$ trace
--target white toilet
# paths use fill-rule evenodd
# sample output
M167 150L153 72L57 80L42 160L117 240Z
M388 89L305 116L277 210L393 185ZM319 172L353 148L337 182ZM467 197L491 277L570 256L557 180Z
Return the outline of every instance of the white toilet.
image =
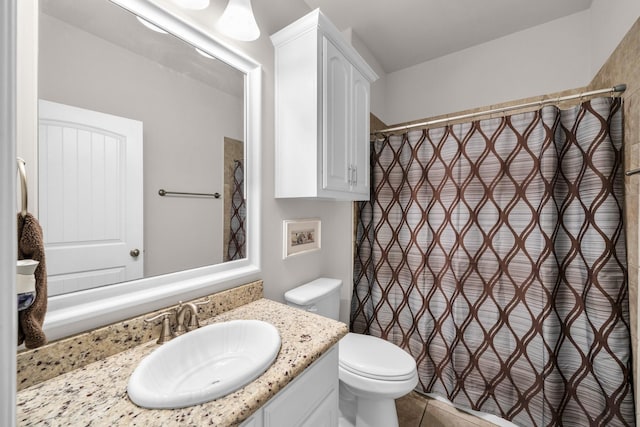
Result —
M352 333L348 333L339 343L339 376L340 426L373 427L397 427L398 423L394 400L410 392L418 384L418 376L415 361L409 354L394 344L376 337ZM284 297L289 305L337 320L339 316L341 280L325 278L320 278L284 293Z

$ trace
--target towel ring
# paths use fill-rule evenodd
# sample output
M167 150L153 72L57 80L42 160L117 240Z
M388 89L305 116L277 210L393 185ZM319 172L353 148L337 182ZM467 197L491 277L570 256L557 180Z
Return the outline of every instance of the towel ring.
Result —
M20 175L21 189L21 209L20 213L23 218L27 215L28 199L27 181L25 165L26 163L22 158L18 157L17 160L18 170Z

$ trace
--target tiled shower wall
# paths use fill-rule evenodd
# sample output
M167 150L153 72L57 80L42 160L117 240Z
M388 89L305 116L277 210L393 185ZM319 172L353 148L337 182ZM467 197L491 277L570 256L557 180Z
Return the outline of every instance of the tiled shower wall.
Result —
M624 101L624 115L625 119L624 140L625 147L624 162L625 170L640 168L640 18L630 30L589 85L589 89L594 89L612 86L623 83L627 83L627 89L623 95ZM639 256L640 190L640 174L632 176L625 177L625 211L627 246L627 254L629 281L629 298L630 304L634 378L634 394L636 398L636 418L640 419L638 400L639 392L637 370L639 359L638 336L638 288L640 268Z

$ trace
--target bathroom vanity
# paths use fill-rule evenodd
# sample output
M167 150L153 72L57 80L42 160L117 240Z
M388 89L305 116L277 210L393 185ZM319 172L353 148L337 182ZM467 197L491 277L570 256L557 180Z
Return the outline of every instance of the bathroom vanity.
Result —
M248 419L240 425L244 427L299 427L324 425L333 426L338 426L338 346L333 346L330 350L308 368Z
M44 425L145 425L164 426L173 424L231 426L294 426L317 425L317 419L337 427L338 411L338 357L336 344L347 332L347 325L265 299L259 299L200 322L204 325L238 319L254 319L269 322L278 329L282 341L280 351L274 363L257 379L244 387L221 398L202 404L180 409L151 410L138 407L129 400L126 389L130 375L141 360L159 346L154 340L23 389L17 395L17 423L21 426Z

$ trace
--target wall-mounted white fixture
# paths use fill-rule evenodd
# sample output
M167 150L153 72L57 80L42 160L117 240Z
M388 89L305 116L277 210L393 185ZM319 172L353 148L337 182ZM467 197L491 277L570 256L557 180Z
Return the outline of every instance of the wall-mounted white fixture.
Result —
M29 307L35 301L36 291L36 281L34 273L40 262L32 259L25 259L23 260L18 260L16 268L16 286L18 309L20 311Z
M217 27L223 34L240 41L252 41L257 39L260 35L260 31L253 14L252 8L250 0L229 0L226 8L218 22Z
M138 21L144 25L147 28L159 33L164 34L168 34L166 31L144 19L137 16Z
M184 9L200 10L204 9L208 7L210 2L209 0L174 0L172 1Z

